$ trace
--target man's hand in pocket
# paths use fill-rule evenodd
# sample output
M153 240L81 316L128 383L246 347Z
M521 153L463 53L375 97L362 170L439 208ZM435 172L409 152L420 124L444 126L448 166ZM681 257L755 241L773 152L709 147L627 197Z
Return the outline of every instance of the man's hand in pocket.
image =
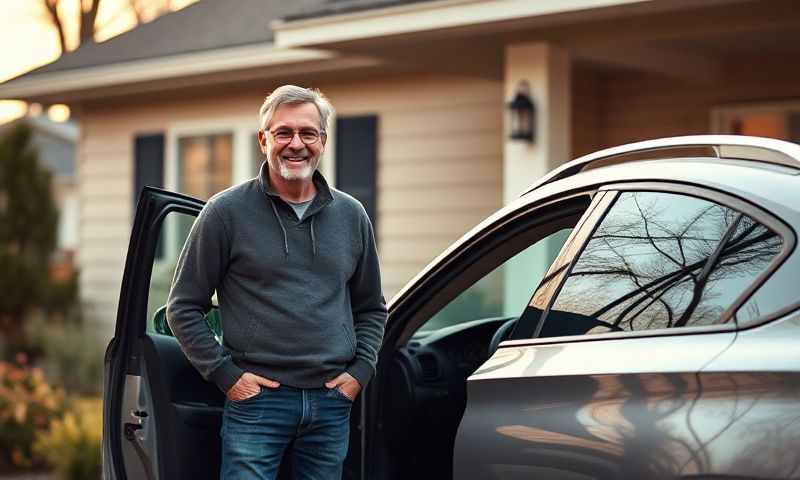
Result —
M249 372L245 372L233 386L228 391L226 395L232 401L243 401L260 393L262 387L272 388L276 388L280 386L279 382L259 376Z
M344 395L352 401L357 397L361 390L361 385L356 379L347 372L344 372L339 375L325 384L327 388L332 389L336 388Z

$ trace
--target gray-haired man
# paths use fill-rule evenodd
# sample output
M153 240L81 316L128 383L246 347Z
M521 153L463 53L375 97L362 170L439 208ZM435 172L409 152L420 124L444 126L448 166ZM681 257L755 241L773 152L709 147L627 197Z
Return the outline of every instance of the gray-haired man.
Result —
M270 93L261 108L258 141L267 158L258 177L212 196L197 219L180 256L168 303L167 320L192 364L227 395L222 430L222 479L275 479L286 445L293 444L291 460L297 479L340 479L347 448L351 404L374 372L386 316L373 228L360 202L328 185L316 168L326 143L326 126L333 109L320 92L287 84ZM223 345L219 345L203 319L215 290L218 296L223 329Z

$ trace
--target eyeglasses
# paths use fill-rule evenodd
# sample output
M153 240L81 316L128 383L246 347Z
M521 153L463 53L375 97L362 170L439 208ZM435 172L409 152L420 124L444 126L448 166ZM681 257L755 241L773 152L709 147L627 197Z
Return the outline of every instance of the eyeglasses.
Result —
M297 131L289 129L284 129L282 128L277 130L270 132L275 142L279 144L287 144L291 143L295 135L298 135L302 143L309 145L313 144L320 140L321 136L325 135L324 131L320 132L313 129L305 129Z

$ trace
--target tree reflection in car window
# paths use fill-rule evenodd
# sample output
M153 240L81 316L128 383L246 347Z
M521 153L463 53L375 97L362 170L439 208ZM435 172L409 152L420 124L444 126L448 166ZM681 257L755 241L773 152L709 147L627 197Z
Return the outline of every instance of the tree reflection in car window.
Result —
M615 331L632 331L716 324L722 320L722 314L750 285L780 251L783 243L778 235L753 219L727 207L694 197L660 192L626 192L621 194L584 249L549 312L539 337L546 337Z

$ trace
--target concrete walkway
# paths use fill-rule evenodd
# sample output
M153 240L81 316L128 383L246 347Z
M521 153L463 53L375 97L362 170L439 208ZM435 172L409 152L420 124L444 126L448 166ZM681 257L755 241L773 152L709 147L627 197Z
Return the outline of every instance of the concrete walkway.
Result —
M34 473L12 473L0 474L0 480L57 480L57 476L53 473L47 473L38 472Z

